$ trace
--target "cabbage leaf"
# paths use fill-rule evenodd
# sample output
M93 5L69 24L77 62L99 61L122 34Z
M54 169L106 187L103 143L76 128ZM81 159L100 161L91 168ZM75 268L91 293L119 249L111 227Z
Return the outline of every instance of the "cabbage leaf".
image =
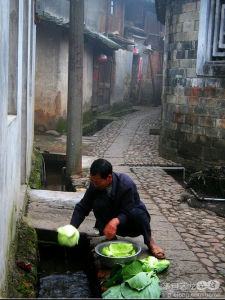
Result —
M149 256L149 257L142 259L138 260L143 264L142 267L142 268L144 272L155 271L157 273L159 273L163 271L164 270L168 269L170 262L169 261L165 259L161 259L159 260L153 256Z
M135 275L141 272L142 272L142 263L141 265L140 261L134 261L132 262L127 264L123 267L122 272L123 280L125 281L129 279Z
M121 285L119 284L120 285L116 285L111 287L105 291L102 295L103 298L108 299L123 299L123 297L121 293Z
M129 299L133 298L138 299L138 298L153 299L159 299L162 292L161 286L160 288L159 283L159 278L152 272L149 273L141 272L129 280L122 283L121 286L121 291L122 295L125 299Z
M149 257L124 264L116 264L112 269L110 275L110 279L105 283L105 287L109 287L107 291L102 294L102 298L124 298L129 299L134 298L139 299L137 298L155 299L160 298L162 291L159 279L156 274L168 268L171 263L167 260L163 259L159 260L153 256L149 256Z

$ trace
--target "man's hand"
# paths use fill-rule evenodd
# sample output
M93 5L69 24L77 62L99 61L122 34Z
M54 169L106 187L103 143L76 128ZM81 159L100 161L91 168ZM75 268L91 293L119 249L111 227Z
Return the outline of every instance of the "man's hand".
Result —
M109 240L115 237L117 230L117 226L118 226L120 222L118 218L114 218L108 222L104 229L104 233L107 239L109 239Z

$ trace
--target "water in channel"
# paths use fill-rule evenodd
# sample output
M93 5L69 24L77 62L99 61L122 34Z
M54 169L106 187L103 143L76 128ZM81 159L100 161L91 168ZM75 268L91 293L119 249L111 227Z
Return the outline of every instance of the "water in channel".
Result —
M88 245L84 243L81 237L81 246L76 246L71 248L63 247L51 242L39 242L39 269L38 267L39 286L37 294L37 298L73 298L77 299L82 298L99 298L99 288L96 270L93 263L91 253L89 252Z

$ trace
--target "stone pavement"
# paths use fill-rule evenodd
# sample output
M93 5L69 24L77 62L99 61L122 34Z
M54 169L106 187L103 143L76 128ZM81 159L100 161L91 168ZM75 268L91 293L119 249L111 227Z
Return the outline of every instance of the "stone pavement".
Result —
M158 244L165 250L166 257L171 263L169 270L159 276L163 290L163 298L225 298L225 220L206 210L189 207L183 197L185 189L160 167L165 166L177 166L174 162L166 160L160 157L158 151L158 135L149 135L149 129L160 127L160 107L145 107L140 110L111 123L93 136L91 141L89 140L85 147L85 155L106 158L112 163L115 171L127 173L135 182L142 200L146 205L151 216L151 225L153 237ZM92 212L78 229L89 234L93 246L103 239L95 237L94 226L94 217ZM61 216L60 223L68 224L68 217L72 214L71 205L65 203L64 208L67 213L62 213L62 207L57 203L52 205L52 209L56 209ZM148 253L141 236L134 240L141 244L143 251L140 257L147 257ZM50 220L55 220L51 226L56 228L59 224L53 213ZM33 210L29 208L28 217L32 221Z

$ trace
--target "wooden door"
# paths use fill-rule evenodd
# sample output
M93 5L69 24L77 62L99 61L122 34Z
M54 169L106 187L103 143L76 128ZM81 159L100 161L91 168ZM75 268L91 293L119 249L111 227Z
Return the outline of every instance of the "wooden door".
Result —
M112 58L108 56L107 62L102 63L96 62L94 68L94 96L93 94L94 105L98 111L101 110L105 109L110 106L111 85L112 73Z

